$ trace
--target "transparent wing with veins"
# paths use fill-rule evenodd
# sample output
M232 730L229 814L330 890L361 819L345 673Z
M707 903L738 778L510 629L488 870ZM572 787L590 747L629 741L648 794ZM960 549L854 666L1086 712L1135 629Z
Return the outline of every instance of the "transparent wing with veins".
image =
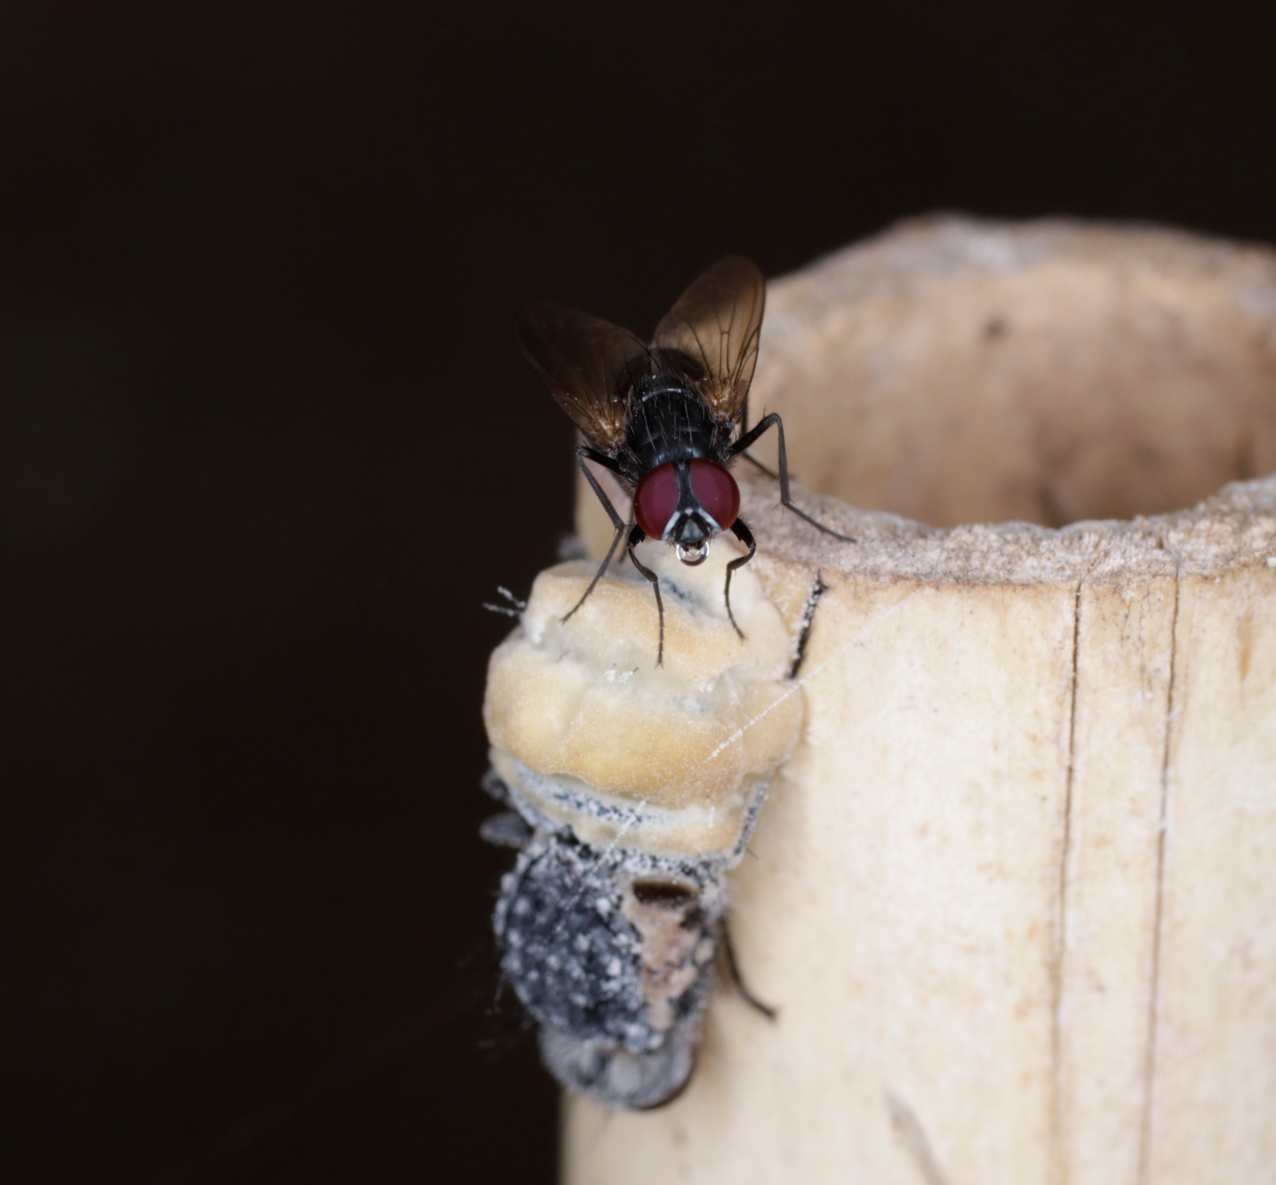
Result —
M698 385L706 402L718 420L737 421L742 414L756 364L765 299L765 281L759 269L748 260L734 255L717 262L693 282L657 326L652 346L658 351L672 351L690 357L704 376Z
M626 399L639 377L651 369L649 348L630 332L601 319L558 304L539 303L527 308L520 325L520 343L527 358L550 389L555 399L594 448L612 455L624 440Z

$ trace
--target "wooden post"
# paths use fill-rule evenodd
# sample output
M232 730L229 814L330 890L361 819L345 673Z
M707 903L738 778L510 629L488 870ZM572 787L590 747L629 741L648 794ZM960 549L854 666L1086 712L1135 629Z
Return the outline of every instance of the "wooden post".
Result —
M778 508L774 483L739 466L746 514L758 537L757 575L792 631L817 574L825 584L800 672L806 716L797 750L776 777L731 892L734 941L750 990L780 1010L770 1023L725 989L712 1002L695 1076L683 1097L654 1113L615 1113L580 1098L566 1100L564 1179L572 1185L846 1183L917 1185L1155 1185L1276 1181L1276 478L1243 481L1276 469L1276 257L1167 232L1046 223L1015 227L946 220L905 226L772 285L752 406L783 414L792 464L804 505L858 541L839 545ZM611 536L588 495L581 502L580 533L596 554Z

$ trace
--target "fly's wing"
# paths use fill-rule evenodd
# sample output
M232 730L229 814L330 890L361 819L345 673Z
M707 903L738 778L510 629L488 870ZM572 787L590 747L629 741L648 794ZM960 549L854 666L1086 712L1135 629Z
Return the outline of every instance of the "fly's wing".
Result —
M560 305L539 302L526 310L520 325L519 340L526 357L550 389L551 393L591 444L612 455L623 441L627 398L639 375L651 367L648 348L632 333L603 320Z
M699 385L706 402L719 420L739 420L755 369L765 297L765 280L755 264L735 255L715 263L690 286L656 328L653 345L658 351L674 351L689 356L706 376Z

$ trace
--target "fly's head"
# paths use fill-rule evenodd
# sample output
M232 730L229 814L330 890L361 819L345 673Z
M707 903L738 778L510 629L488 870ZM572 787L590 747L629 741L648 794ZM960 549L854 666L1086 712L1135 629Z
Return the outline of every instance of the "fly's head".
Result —
M707 558L710 543L717 534L731 527L738 517L740 502L739 489L730 472L722 465L708 458L697 457L688 460L667 462L649 471L638 484L634 497L635 519L646 535L673 544L680 561L689 566L699 565Z

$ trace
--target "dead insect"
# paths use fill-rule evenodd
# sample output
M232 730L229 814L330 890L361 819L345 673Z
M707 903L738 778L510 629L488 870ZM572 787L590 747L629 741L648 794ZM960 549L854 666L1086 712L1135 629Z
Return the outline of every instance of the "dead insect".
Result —
M728 257L709 268L685 292L658 325L650 345L613 324L563 306L539 303L526 311L520 333L524 353L588 442L576 449L580 466L615 527L615 536L597 575L565 620L585 602L627 533L629 559L654 587L660 623L657 666L663 658L663 607L657 575L636 558L635 547L648 537L672 544L683 564L703 563L713 537L729 529L749 551L727 563L724 596L732 626L744 637L731 612L729 594L732 572L753 558L757 543L739 514L740 492L727 467L774 425L778 435L778 476L782 504L819 530L850 543L854 541L826 527L791 502L783 426L778 414L770 413L751 429L746 428L748 392L756 364L766 285L758 267L741 257ZM634 500L630 522L622 519L585 461L591 461L613 472Z
M487 841L520 850L515 869L506 875L493 919L504 977L539 1028L541 1050L546 1065L562 1086L618 1108L651 1109L673 1101L689 1082L715 966L721 956L744 999L769 1017L774 1012L751 997L740 983L725 924L727 860L674 856L584 842L569 825L554 822L490 771L484 788L514 809L489 819L481 831Z

